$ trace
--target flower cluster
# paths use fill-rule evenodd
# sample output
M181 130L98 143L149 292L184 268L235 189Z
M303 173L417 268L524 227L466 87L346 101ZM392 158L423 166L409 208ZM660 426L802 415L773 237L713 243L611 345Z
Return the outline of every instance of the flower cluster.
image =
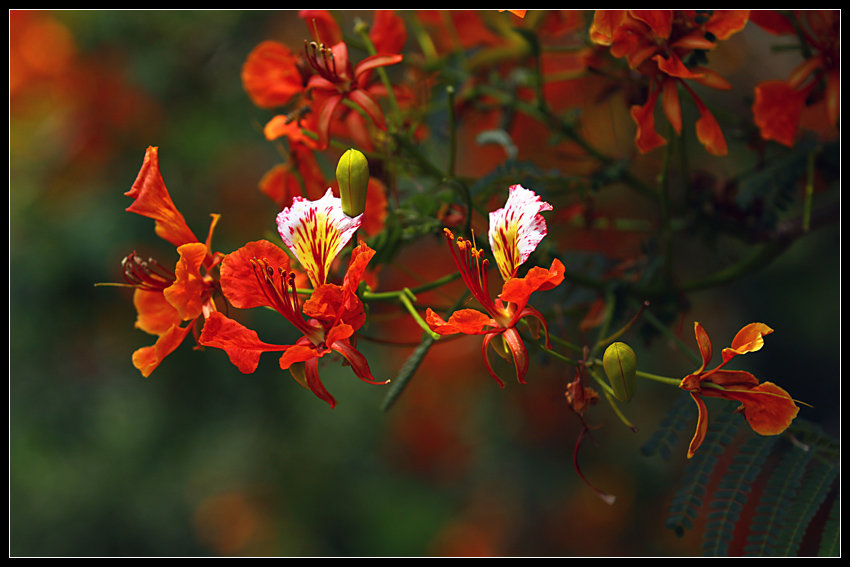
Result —
M573 367L565 387L567 406L584 421L591 407L606 398L624 422L617 405L638 398L637 377L656 379L687 392L699 408L698 424L687 454L691 458L704 441L708 423L705 397L739 401L746 422L760 435L786 432L800 409L786 390L725 365L736 356L758 350L772 329L758 322L745 326L722 353L722 362L711 370L712 344L699 322L694 325L702 365L680 380L660 378L639 370L636 351L619 339L640 315L614 334L607 326L625 311L621 297L647 304L642 294L665 298L678 308L687 287L673 277L657 278L652 266L673 264L669 257L646 261L649 248L672 249L679 225L690 228L691 216L677 224L669 217L680 212L665 200L662 213L645 224L664 226L649 245L611 265L603 277L588 276L568 257L573 227L598 221L592 202L602 183L628 183L658 204L658 195L577 134L578 128L545 100L550 87L582 89L607 62L626 82L640 84L629 100L637 149L644 154L670 142L655 130L657 104L677 136L684 130L682 92L696 105L696 138L714 157L729 154L727 137L697 86L728 90L733 86L707 65L709 55L753 21L775 33L786 33L789 20L743 10L597 10L582 27L571 17L516 10L443 14L429 11L415 13L421 57L403 55L409 21L392 11L377 11L370 25L355 23L356 40L345 40L338 22L327 10L298 11L308 38L298 51L275 40L262 41L246 56L240 80L255 106L275 113L264 125L264 138L282 149L284 161L262 175L260 190L275 202L277 236L250 241L227 253L214 251L211 240L220 215L214 213L205 240L198 240L173 202L160 173L157 147L149 147L137 178L126 195L134 200L126 210L153 219L157 235L177 248L173 264L130 253L123 261L124 282L133 287L138 327L157 337L155 344L135 351L132 364L148 377L192 332L197 348L220 349L240 373L257 373L263 353L276 353L279 367L332 408L337 402L320 377L320 364L340 359L363 383L388 384L386 361L367 360L363 330L372 321L369 301L389 303L434 345L451 336L473 335L481 339L482 374L505 386L490 351L512 364L518 383L525 383L533 368L529 347ZM770 81L755 88L752 123L765 139L792 146L804 109L822 108L831 127L838 121L838 17L831 12L801 14L807 57L786 81ZM432 281L378 290L378 269L399 264L399 250L426 239L448 246L447 273ZM561 176L525 164L518 156L539 151L560 165L566 156L598 161L596 171ZM488 176L459 175L455 158L478 158L491 140L508 154ZM592 291L569 305L582 346L557 337L569 280ZM240 319L241 310L266 309L283 316L282 338L266 337ZM458 301L451 311L416 294L436 289L459 278L475 304ZM456 121L475 111L500 121L470 144L458 144ZM568 80L540 70L556 68L538 40L545 36L572 50ZM531 123L557 131L548 149L517 147L513 141L533 138ZM453 152L444 169L419 143L428 140ZM461 69L453 68L454 57L466 50L475 51L475 59ZM450 113L444 124L430 115L436 107ZM447 84L445 99L432 94L440 80ZM335 181L327 182L328 161L336 163ZM586 335L597 326L601 337L594 343ZM517 61L533 58L536 64L515 68ZM491 261L501 277L490 281ZM474 238L486 223L486 240ZM334 153L343 145L350 147L341 157ZM391 81L391 68L402 78Z

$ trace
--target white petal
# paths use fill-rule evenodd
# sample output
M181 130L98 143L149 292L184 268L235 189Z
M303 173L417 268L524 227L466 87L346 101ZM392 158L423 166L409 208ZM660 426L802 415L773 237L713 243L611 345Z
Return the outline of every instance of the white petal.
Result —
M532 253L547 233L546 221L540 212L553 209L550 204L541 200L536 193L517 184L509 187L509 194L505 207L489 213L489 242L501 274L505 280L515 276L518 268Z
M295 197L291 206L282 210L276 217L277 227L283 241L296 257L307 273L314 288L324 283L331 264L359 227L362 220L362 214L352 218L343 213L341 199L333 196L332 189L328 188L324 196L317 201L309 201L299 196Z

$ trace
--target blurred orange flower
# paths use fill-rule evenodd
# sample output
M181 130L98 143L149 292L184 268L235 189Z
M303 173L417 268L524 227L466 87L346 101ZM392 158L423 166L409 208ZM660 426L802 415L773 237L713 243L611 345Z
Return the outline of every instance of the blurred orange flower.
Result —
M610 53L616 58L625 58L630 68L639 71L650 78L649 94L645 104L632 106L631 115L637 126L636 145L643 154L665 144L666 140L655 131L654 110L660 96L665 115L677 134L681 134L682 120L678 89L681 85L692 97L700 114L696 129L698 139L709 152L715 155L726 155L727 147L722 131L713 115L701 99L685 81L691 81L717 89L729 89L730 85L715 72L704 67L689 68L685 63L686 58L696 51L712 50L718 41L727 39L742 29L748 21L749 10L717 10L710 13L692 10L597 10L589 32L591 40L598 45L610 46Z
M840 115L840 11L797 11L798 26L794 26L790 20L773 11L755 11L753 21L773 34L798 34L803 40L810 55L792 71L786 80L769 80L758 84L755 89L755 99L752 107L754 118L763 139L772 140L792 148L805 110L820 122L812 125L818 130L832 131L836 128Z

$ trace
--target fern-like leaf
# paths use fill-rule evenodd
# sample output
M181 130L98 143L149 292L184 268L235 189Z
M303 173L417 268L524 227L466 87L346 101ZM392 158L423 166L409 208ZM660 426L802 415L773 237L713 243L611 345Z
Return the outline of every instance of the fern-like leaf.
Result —
M704 441L700 448L685 468L684 472L686 481L675 494L672 500L665 526L679 535L683 535L684 531L693 527L693 520L696 516L701 505L712 473L717 465L718 457L730 443L740 423L740 416L727 411L725 412L716 412L716 417L710 424Z
M840 556L840 498L836 498L832 503L827 520L826 526L822 535L818 552L818 556L825 557L836 557Z
M679 433L687 424L692 422L693 416L693 402L689 396L679 396L648 441L641 446L641 453L645 456L653 456L657 454L665 461L669 460L673 448L679 443Z
M782 543L780 537L789 522L789 512L798 493L807 465L811 458L811 452L798 446L794 446L785 453L771 473L756 512L744 550L745 554L753 556L780 556Z
M703 539L703 554L709 556L724 556L728 554L728 549L733 537L735 525L746 502L751 488L776 442L776 437L768 437L752 436L741 448L719 483L717 491L713 494Z

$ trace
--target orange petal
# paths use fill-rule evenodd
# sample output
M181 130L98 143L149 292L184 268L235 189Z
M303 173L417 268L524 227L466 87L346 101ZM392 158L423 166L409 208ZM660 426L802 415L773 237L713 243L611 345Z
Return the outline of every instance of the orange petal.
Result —
M698 102L698 105L701 115L696 124L697 137L709 153L719 156L725 156L728 151L723 133L719 125L711 112L702 103Z
M180 324L182 319L176 309L165 298L162 292L138 289L134 290L133 302L137 312L136 327L150 334L161 335L167 332L172 326Z
M633 17L647 24L652 31L653 37L661 39L665 39L669 38L672 31L673 23L673 10L629 10L629 14Z
M593 20L589 32L590 39L595 43L601 45L610 45L613 43L614 33L615 33L626 14L626 10L595 10Z
M162 292L164 297L177 311L183 320L194 319L201 315L205 304L209 301L212 291L211 285L204 280L200 270L208 251L206 245L199 243L188 243L177 248L180 258L175 269L176 281Z
M727 392L729 397L739 401L743 404L742 409L744 415L753 430L760 435L776 435L785 431L799 412L799 408L791 397L785 390L771 382L765 382L744 392Z
M764 344L763 337L773 332L773 329L762 323L751 323L742 328L736 335L733 340L730 348L723 348L722 355L724 363L737 355L756 351L762 348Z
M682 126L681 106L678 91L678 81L671 79L663 81L662 90L662 107L667 118L677 134L681 134Z
M183 341L194 324L190 324L185 327L181 327L175 324L159 337L154 345L141 348L136 350L132 356L132 360L135 367L140 370L144 377L148 377L168 355L172 353Z
M155 223L156 234L165 240L177 246L198 240L187 225L183 216L177 209L173 202L161 176L158 160L158 147L151 146L147 148L145 157L139 173L130 190L123 194L134 199L134 202L125 210L153 219Z
M746 25L749 20L751 12L748 10L715 10L712 16L705 26L705 30L709 32L718 40L725 40L742 30Z

